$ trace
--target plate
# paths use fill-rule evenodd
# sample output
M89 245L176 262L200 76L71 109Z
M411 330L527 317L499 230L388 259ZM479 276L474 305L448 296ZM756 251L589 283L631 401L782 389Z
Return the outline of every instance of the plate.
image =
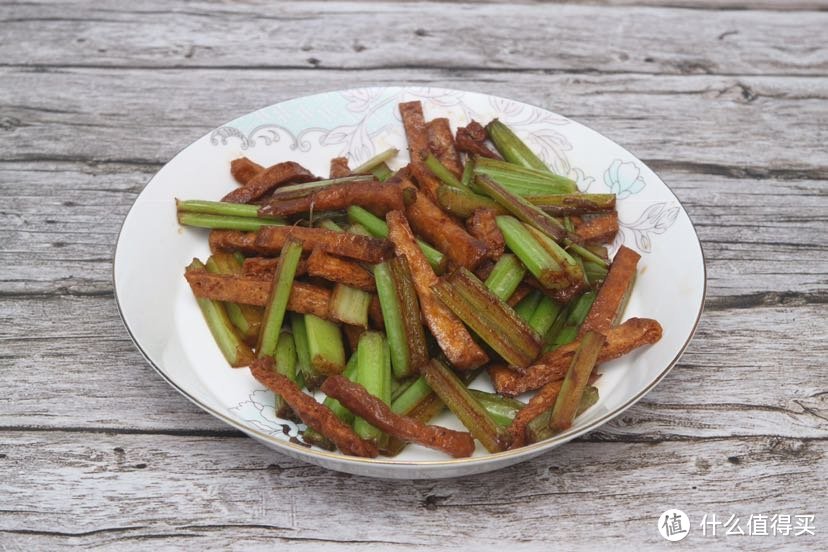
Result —
M367 476L410 479L452 477L489 471L530 459L602 425L639 400L668 373L689 343L701 314L706 286L704 259L694 227L677 198L652 170L620 146L591 129L545 109L500 97L441 88L375 87L323 93L278 103L241 117L214 130L181 151L152 178L130 209L119 235L114 264L115 296L126 327L144 357L170 384L205 411L283 454L331 469ZM236 186L229 172L230 161L244 155L263 165L293 159L317 174L327 174L330 158L347 154L353 167L390 146L402 150L391 168L407 163L405 136L396 104L420 99L427 119L448 116L454 128L474 119L485 123L496 116L512 128L556 173L575 178L581 191L617 193L621 229L612 249L624 244L642 254L637 282L624 315L657 318L665 329L662 340L602 366L597 404L580 416L570 430L542 443L491 455L479 446L473 457L458 460L412 444L396 458L363 459L306 447L299 438L297 424L273 416L273 395L251 377L248 370L229 368L212 338L182 273L192 257L208 257L207 231L179 227L173 198L215 200ZM433 422L460 429L459 422L447 413ZM489 385L480 378L473 386L485 389Z

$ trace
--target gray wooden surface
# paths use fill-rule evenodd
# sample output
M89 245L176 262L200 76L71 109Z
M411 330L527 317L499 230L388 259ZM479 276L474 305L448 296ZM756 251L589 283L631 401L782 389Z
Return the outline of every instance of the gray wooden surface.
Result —
M0 550L33 550L69 547L104 549L255 549L289 545L300 550L514 549L523 550L667 549L815 550L828 548L828 348L826 344L828 180L828 1L605 0L589 3L360 3L186 2L1 2L0 11ZM251 441L191 406L145 364L120 322L112 294L111 261L119 224L146 181L180 149L220 123L265 105L306 93L363 85L425 83L504 95L548 107L585 123L621 143L652 166L676 192L696 224L708 261L709 297L697 336L678 365L643 401L603 428L533 461L491 474L438 482L388 482L338 474L287 459ZM815 514L816 536L702 536L697 525L703 514L738 515L744 528L750 514ZM672 544L659 537L655 519L670 506L686 510L695 526L688 540Z

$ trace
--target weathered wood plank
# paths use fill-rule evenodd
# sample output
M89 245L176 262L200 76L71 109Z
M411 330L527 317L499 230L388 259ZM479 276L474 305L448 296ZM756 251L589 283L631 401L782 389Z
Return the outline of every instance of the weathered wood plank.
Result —
M770 74L825 75L828 70L828 51L820 41L828 16L818 12L784 12L768 15L750 11L686 10L665 8L535 4L469 4L455 10L438 3L297 2L293 3L247 2L218 7L208 2L190 2L172 7L166 2L140 0L126 7L116 2L19 4L0 8L5 40L0 45L0 58L7 65L184 67L188 66L308 68L428 68L569 71L628 72L668 74ZM536 32L540 25L555 32Z
M703 76L655 78L637 75L547 75L540 73L503 74L489 71L391 70L339 72L335 71L203 70L142 70L68 69L36 71L30 69L0 68L0 108L3 114L0 144L6 160L64 160L165 162L181 148L225 121L278 101L314 92L366 85L424 85L476 90L526 101L559 112L600 131L645 160L657 160L665 166L699 166L718 173L770 174L791 178L828 178L828 156L824 106L827 97L828 78L727 77ZM186 98L186 109L176 101L159 101L159 98Z
M300 550L316 550L327 544L357 550L405 550L417 546L443 550L494 549L535 550L554 542L568 550L594 550L595 542L627 550L633 542L639 550L664 546L656 528L659 513L672 506L684 509L694 526L684 546L717 550L776 550L789 547L817 549L821 537L703 537L698 527L702 514L716 513L720 519L736 513L745 525L750 513L816 514L817 529L828 486L826 478L795 475L824 473L828 468L828 445L825 440L762 438L638 444L575 442L532 461L491 474L436 482L371 480L328 471L284 458L246 439L31 432L4 435L0 448L0 483L5 505L15 505L0 512L0 540L8 551L60 546L111 549L148 546L155 548L237 549L285 544Z
M828 397L823 383L828 376L828 368L814 361L828 354L828 333L823 322L827 298L821 294L814 303L783 304L745 308L716 307L704 315L697 336L674 371L639 404L589 438L627 440L659 440L680 437L726 437L732 435L775 435L800 438L828 438ZM0 318L5 328L2 345L6 379L4 394L8 404L0 411L0 427L107 428L117 431L213 431L230 430L185 401L145 364L124 333L111 297L66 297L6 298L0 305ZM792 321L812 329L805 335L792 335L789 329ZM789 369L779 369L781 358Z

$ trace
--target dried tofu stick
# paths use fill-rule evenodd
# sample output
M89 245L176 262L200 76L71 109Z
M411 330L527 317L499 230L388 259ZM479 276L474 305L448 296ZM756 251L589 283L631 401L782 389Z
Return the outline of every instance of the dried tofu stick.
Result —
M280 200L292 200L306 197L325 189L336 186L348 183L367 182L373 182L374 178L370 175L353 175L332 179L322 180L318 180L285 186L275 190L271 196L271 201Z
M390 261L375 265L374 269L377 291L383 315L384 325L389 347L394 375L398 378L404 378L414 373L411 361L405 324L402 316L400 304L393 275L389 266Z
M420 188L430 197L435 198L439 182L426 167L424 160L430 153L427 129L423 113L421 101L399 103L399 109L404 127L407 140L411 163L411 172Z
M596 297L578 332L579 337L590 331L605 332L618 323L622 316L634 284L636 276L637 264L640 258L640 254L622 245L615 256L605 280Z
M547 165L538 157L531 150L509 127L495 118L485 127L488 135L498 151L506 161L516 164L523 167L532 168L543 171L549 171Z
M528 321L530 327L540 335L544 337L558 317L562 309L561 305L548 296L543 296L532 315Z
M507 427L511 424L515 417L526 405L522 402L516 399L503 397L496 394L469 388L469 393L481 404L495 422L502 427Z
M270 255L270 253L266 252L255 244L257 235L255 232L246 232L231 230L212 230L209 235L209 244L210 250L214 253L218 251L239 252L248 255Z
M369 331L362 334L357 350L357 369L356 382L364 388L366 392L389 406L391 401L390 376L391 367L390 363L386 362L388 353L386 340L380 332ZM377 443L382 440L382 431L363 418L358 416L354 421L354 430L361 438Z
M373 275L358 263L346 260L327 253L319 249L314 249L307 260L307 275L314 277L319 277L335 283L339 283L373 293L376 289Z
M533 276L547 289L562 289L570 285L569 278L562 268L525 227L519 220L510 216L497 216L496 222L504 237L506 245L522 262Z
M257 339L263 316L263 309L255 306L228 302L223 304L231 321L241 333L247 342L252 344ZM238 274L241 270L241 266L233 255L225 252L217 252L208 259L206 266L207 272L219 274Z
M321 388L325 393L336 398L353 412L388 434L406 441L415 442L424 446L445 452L456 458L471 456L474 450L474 443L471 435L465 432L460 432L437 426L426 425L412 418L400 416L394 413L386 403L370 394L361 386L351 382L341 376L334 376L327 379Z
M332 179L349 176L351 173L349 166L349 162L347 157L336 157L331 159L330 166L329 177Z
M274 368L278 373L284 376L293 382L298 384L296 367L297 359L297 354L292 334L286 331L282 331L279 336L273 357L275 361ZM296 416L292 411L287 403L278 393L275 398L275 413L278 418L292 418Z
M388 238L388 227L385 221L377 217L368 211L358 206L350 206L347 210L349 220L353 223L362 225L374 238ZM442 253L423 241L417 240L419 247L436 273L441 274L445 268L448 259Z
M490 453L498 452L506 449L509 443L509 437L508 432L497 424L483 407L469 392L465 385L451 370L438 360L434 359L425 366L423 375L431 388L471 433Z
M418 373L421 366L428 362L429 358L428 346L421 318L421 310L409 264L405 256L397 256L388 262L396 290L408 347L410 363L410 370Z
M501 300L505 301L509 299L515 291L523 279L526 273L526 269L514 254L504 254L499 259L485 281L486 287L496 296Z
M256 348L258 358L273 356L281 330L295 276L296 270L302 250L302 243L289 239L285 243L282 249L273 279L271 290L265 310Z
M416 232L443 252L454 263L472 270L486 257L488 250L485 243L471 235L422 193L417 193L414 202L408 205L406 209L406 217L412 227ZM403 188L414 189L410 183L404 180L402 184Z
M452 187L460 188L461 184L457 177L446 167L441 163L439 159L432 154L429 154L423 162L428 170L444 185Z
M485 128L478 121L472 121L465 127L459 127L456 132L455 141L457 149L467 153L471 156L479 156L484 158L499 159L498 154L489 149L486 143L488 137Z
M284 226L284 220L272 217L264 218L239 217L188 212L179 212L177 216L179 224L186 226L211 229L244 231L253 232L267 226Z
M372 458L378 456L378 449L374 444L360 438L351 427L343 422L329 409L306 394L287 378L275 372L272 368L274 362L270 357L256 360L251 367L251 373L258 381L282 397L305 424L313 428L332 441L343 453L355 456L368 457Z
M523 320L528 323L534 314L538 306L543 295L539 290L533 290L523 298L515 307L516 314Z
M524 321L520 319L513 309L494 295L469 271L461 268L432 286L432 292L484 341L508 362L520 370L530 365L541 352L541 338Z
M256 306L266 306L271 287L271 282L260 278L218 274L196 271L189 271L185 276L197 297ZM295 312L314 314L321 317L327 317L330 298L330 293L327 289L301 282L294 282L288 302L288 310Z
M538 196L548 196L558 194L572 194L578 191L575 181L546 171L526 168L504 161L475 157L475 175L484 175L495 180L512 193L523 196L527 199ZM472 182L470 186L473 189L477 188L476 182Z
M403 209L405 205L404 192L399 186L379 182L370 181L366 182L353 182L326 187L309 195L300 198L286 199L277 196L271 201L260 208L259 212L260 216L287 216L312 212L341 210L353 205L358 205L377 215L382 216L389 211ZM413 193L409 193L411 200L413 200Z
M392 255L393 245L388 241L318 228L308 228L296 226L286 226L280 227L270 226L261 229L257 234L255 241L256 248L275 254L290 237L302 241L305 251L311 251L315 248L319 248L326 252L370 263L376 263L381 262Z
M598 360L599 355L605 341L605 335L594 331L588 331L582 337L573 357L550 417L549 426L552 431L563 431L571 427L589 378Z
M220 215L234 217L257 218L259 206L255 205L241 204L202 200L182 200L176 199L176 210L180 213L197 213L215 215ZM279 221L284 223L284 219L273 217L268 217L269 220Z
M262 171L242 186L223 196L222 201L234 203L250 203L259 199L276 188L290 182L306 182L317 179L309 171L297 163L289 161L275 164Z
M564 216L597 213L614 210L616 205L616 194L595 194L574 192L576 193L524 196L528 201L534 205L539 207L552 216Z
M351 171L354 174L361 174L370 173L377 168L384 164L398 155L399 151L397 148L390 148L372 157Z
M497 211L487 208L475 209L471 217L466 220L466 227L470 234L481 241L487 246L489 259L498 260L503 254L505 250L505 239L497 224Z
M309 347L307 331L305 326L304 315L290 311L289 315L291 328L297 355L297 366L298 372L302 374L306 387L311 390L317 389L321 384L325 377L312 365Z
M555 336L549 336L551 338L544 352L552 351L564 345L571 343L578 337L580 328L584 322L596 298L596 293L593 291L588 291L580 296L577 301L570 310L566 321L559 333Z
M437 278L419 247L403 213L393 210L387 216L389 236L399 256L405 256L408 262L424 319L440 347L454 367L461 370L471 370L485 364L488 360L486 353L476 344L471 335L460 320L438 299L433 295L432 286L437 283Z
M249 257L242 260L240 275L247 277L271 280L278 262L278 258L274 257ZM303 258L297 266L296 276L307 275L307 263ZM219 250L218 254L225 253Z
M241 185L245 185L253 178L260 173L265 170L265 168L246 157L241 157L231 161L230 170L232 177Z
M443 166L449 170L455 177L460 178L462 171L462 166L459 153L455 147L454 140L451 130L448 118L435 118L427 123L427 127L429 147L432 152Z
M503 366L493 366L489 371L494 388L498 393L508 396L514 396L537 389L549 382L563 378L580 342L576 341L551 352L543 354L535 364L531 366L522 374ZM632 318L606 332L606 341L598 357L598 362L603 363L620 357L639 347L655 343L662 337L662 327L656 320L640 318Z
M617 211L595 215L576 226L575 233L586 243L608 243L614 240L619 230L619 223Z
M234 367L245 366L253 362L255 356L239 334L229 319L223 305L218 301L200 297L196 293L196 300L203 315L210 331L223 355L230 365ZM207 274L205 267L198 259L194 259L186 269L185 276L197 273Z
M534 443L553 437L556 433L549 426L549 422L551 415L551 408L533 420L528 424L525 430L525 437L528 443ZM576 412L576 418L589 408L596 404L599 398L599 392L596 386L588 385L584 390L582 397Z
M341 420L350 426L353 426L354 415L337 400L332 397L326 397L323 401L323 405L328 408ZM336 447L329 440L320 433L309 426L303 433L303 439L307 442L328 450L332 450ZM355 352L351 356L342 375L351 381L355 381L357 376L357 356ZM324 382L324 377L319 383Z
M305 314L305 323L308 340L308 346L312 366L319 372L326 375L337 374L341 373L345 367L345 351L340 328L337 324L310 314Z
M470 217L476 209L487 208L494 210L498 214L506 214L506 211L493 200L485 196L472 192L465 187L457 187L442 185L437 188L437 202L442 208L451 214L464 219Z

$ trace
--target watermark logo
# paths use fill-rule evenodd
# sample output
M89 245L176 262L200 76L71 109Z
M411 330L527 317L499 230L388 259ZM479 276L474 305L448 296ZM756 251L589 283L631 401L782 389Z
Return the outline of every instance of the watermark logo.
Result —
M677 509L669 509L661 514L658 521L658 529L661 535L669 541L678 541L683 539L689 534L690 526L690 520L686 513Z

